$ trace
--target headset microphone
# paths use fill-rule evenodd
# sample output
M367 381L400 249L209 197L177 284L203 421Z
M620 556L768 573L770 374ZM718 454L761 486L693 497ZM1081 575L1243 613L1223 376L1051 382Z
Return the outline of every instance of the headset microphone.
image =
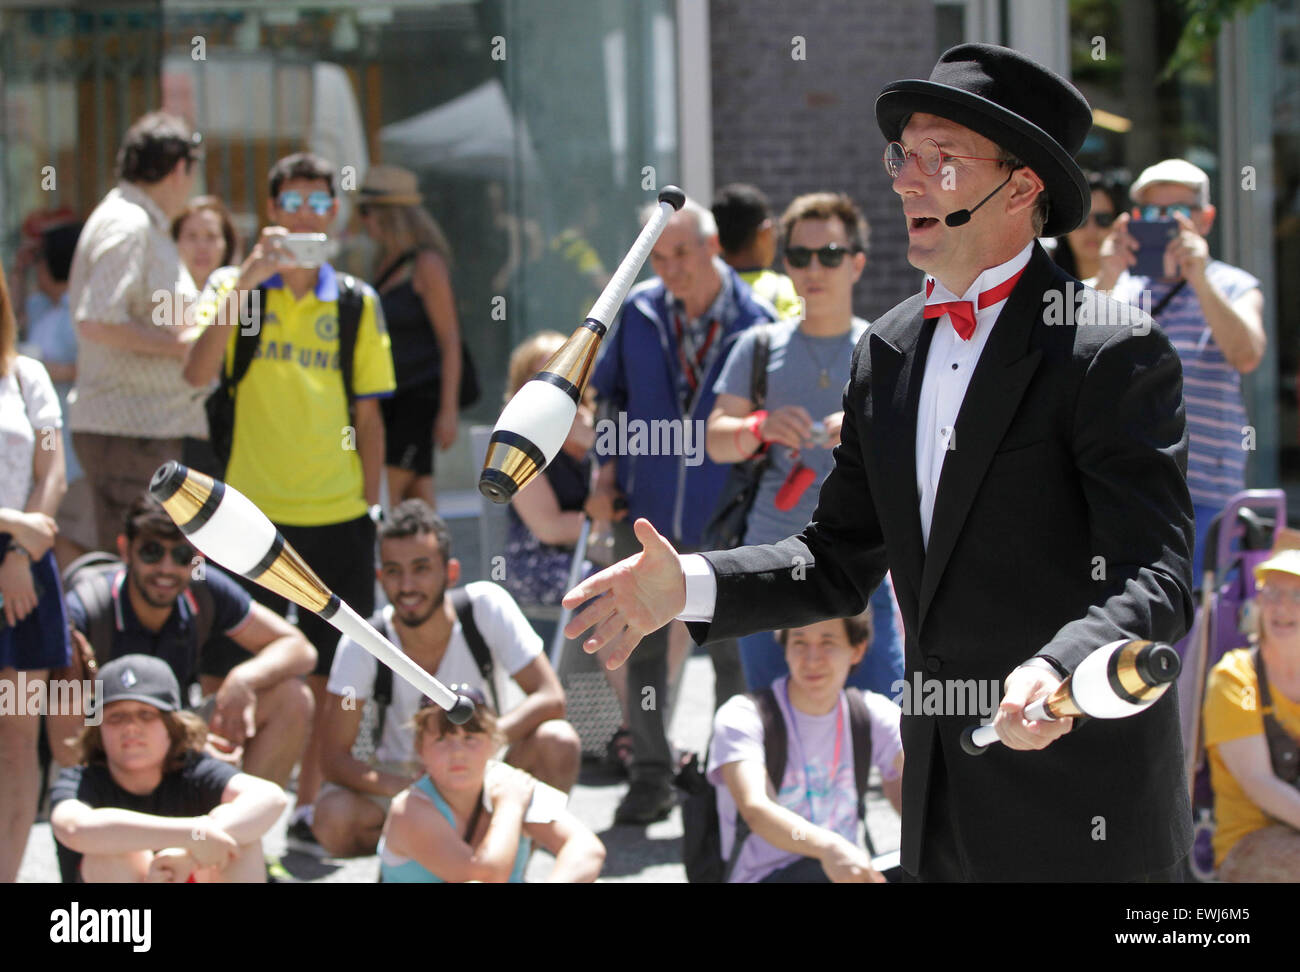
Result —
M1007 185L1014 174L1014 168L1006 180L987 195L973 208L957 210L947 215L943 220L948 227L959 227L969 222L973 214L1003 188Z

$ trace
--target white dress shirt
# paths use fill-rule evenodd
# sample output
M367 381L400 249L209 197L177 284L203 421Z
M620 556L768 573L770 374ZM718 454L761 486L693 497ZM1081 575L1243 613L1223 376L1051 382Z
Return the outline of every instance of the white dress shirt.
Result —
M946 313L936 323L936 330L927 355L920 395L916 435L916 468L923 539L927 548L937 489L946 452L958 446L951 438L973 371L1006 300L978 308L979 295L1001 284L1024 269L1030 259L1034 245L1032 241L1012 259L983 271L961 296L955 296L935 279L927 305L967 299L976 305L976 328L969 341L959 339ZM685 621L712 621L716 600L716 579L711 565L700 553L679 556L685 576L686 604L678 619Z

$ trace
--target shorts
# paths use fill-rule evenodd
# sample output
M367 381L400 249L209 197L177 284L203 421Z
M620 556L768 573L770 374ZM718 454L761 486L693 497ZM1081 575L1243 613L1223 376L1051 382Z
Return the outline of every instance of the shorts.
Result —
M0 614L0 670L10 668L22 671L35 671L60 668L69 664L71 657L71 645L59 574L52 548L30 567L38 598L36 608L14 627L5 624ZM0 544L8 544L9 534L0 534ZM12 552L8 556L23 556Z
M395 394L379 401L385 429L386 465L412 472L418 476L432 476L434 471L435 449L433 439L435 422L440 404L440 390L437 383L428 383Z

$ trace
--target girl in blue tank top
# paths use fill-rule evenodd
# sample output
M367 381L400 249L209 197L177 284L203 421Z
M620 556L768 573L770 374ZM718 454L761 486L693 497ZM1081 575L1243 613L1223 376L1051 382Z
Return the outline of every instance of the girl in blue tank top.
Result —
M381 864L380 880L385 883L522 882L534 840L556 856L550 881L592 881L599 875L605 849L597 837L564 808L564 795L520 770L490 758L505 741L494 714L477 689L457 685L451 688L476 702L474 716L462 726L453 725L440 707L428 706L415 715L415 750L427 772L393 800L378 848Z

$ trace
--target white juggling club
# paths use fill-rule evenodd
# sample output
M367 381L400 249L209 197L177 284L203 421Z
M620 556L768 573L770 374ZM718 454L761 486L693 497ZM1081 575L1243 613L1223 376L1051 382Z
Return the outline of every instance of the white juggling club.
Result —
M642 266L674 212L684 206L685 194L676 186L667 186L658 193L659 207L642 230L586 318L539 372L512 397L495 424L479 480L479 492L498 503L506 503L554 459L568 435L603 339Z
M1031 721L1054 721L1062 718L1082 715L1105 719L1123 718L1143 711L1161 697L1178 675L1181 663L1177 653L1170 645L1139 640L1118 640L1095 650L1082 661L1073 673L1050 694L1026 707L1024 716ZM963 751L977 756L1000 738L992 725L966 728L961 739Z

